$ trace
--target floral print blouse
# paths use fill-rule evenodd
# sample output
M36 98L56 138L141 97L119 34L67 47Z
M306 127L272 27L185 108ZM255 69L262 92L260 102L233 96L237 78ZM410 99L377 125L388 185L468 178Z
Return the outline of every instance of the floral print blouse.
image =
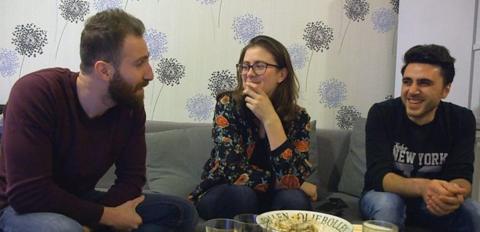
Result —
M270 154L266 155L270 168L263 168L251 163L256 145L260 139L258 135L258 128L253 121L241 116L231 92L218 96L215 109L214 120L214 126L212 130L212 136L214 144L210 157L204 165L200 183L191 194L193 200L195 200L213 186L226 183L246 185L260 192L265 192L270 188L298 188L311 173L312 167L308 160L310 140L309 141L310 118L304 109L300 110L289 128L285 128L287 140L272 152L269 147L265 150Z

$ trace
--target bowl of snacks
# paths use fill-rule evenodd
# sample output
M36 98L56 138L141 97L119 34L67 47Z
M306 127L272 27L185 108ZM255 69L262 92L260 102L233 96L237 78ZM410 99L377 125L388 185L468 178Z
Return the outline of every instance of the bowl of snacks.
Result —
M346 220L336 216L312 211L290 210L279 210L277 211L270 211L257 216L256 221L264 230L271 232L294 232L298 231L307 232L353 232L353 225Z

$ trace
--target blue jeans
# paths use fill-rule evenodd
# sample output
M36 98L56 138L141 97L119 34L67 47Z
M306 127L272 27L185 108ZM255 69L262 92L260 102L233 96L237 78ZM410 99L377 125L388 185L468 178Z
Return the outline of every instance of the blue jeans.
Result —
M362 216L366 219L372 219L388 221L397 225L403 232L405 228L405 223L409 224L413 224L428 228L433 231L463 231L467 232L476 231L480 231L479 222L480 224L480 204L470 198L466 199L460 208L448 215L442 216L435 216L428 211L422 198L405 198L393 193L385 192L379 192L372 190L362 194L359 204Z
M259 213L270 210L279 210L283 209L298 210L311 210L312 208L309 197L300 189L287 189L275 190L265 193L258 192L247 186L227 184L222 184L211 188L202 196L201 196L196 205L200 217L206 220L214 218L233 218L236 214L251 213Z
M160 194L145 194L145 200L139 204L136 210L138 214L142 217L143 223L136 232L144 232L183 231L194 231L198 218L195 208L191 203L178 197ZM60 214L46 212L22 214L18 214L12 207L8 206L3 210L3 214L0 217L0 229L4 232L20 231L25 232L82 232L82 225L73 219ZM110 229L105 227L100 231L110 231ZM98 195L98 191L94 195Z

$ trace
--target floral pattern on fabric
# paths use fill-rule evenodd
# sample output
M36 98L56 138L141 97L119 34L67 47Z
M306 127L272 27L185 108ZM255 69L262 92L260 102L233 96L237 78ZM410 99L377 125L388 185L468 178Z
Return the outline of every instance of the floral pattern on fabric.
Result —
M213 186L226 183L244 185L261 192L266 192L270 188L299 188L304 181L312 172L312 167L308 160L309 154L308 154L310 142L309 131L311 130L310 117L303 109L299 111L295 120L291 124L289 128L285 128L287 139L282 145L267 154L270 169L265 170L250 162L255 149L256 142L258 138L258 128L254 123L241 116L236 103L233 99L231 92L220 96L217 100L214 117L214 126L212 131L212 135L214 146L211 153L211 157L207 160L203 168L202 179L201 183L195 188L191 194L192 198L195 200Z

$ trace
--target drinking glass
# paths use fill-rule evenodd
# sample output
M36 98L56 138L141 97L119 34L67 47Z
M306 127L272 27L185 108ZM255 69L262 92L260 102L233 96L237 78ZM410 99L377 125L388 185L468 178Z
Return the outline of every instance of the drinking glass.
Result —
M235 232L261 232L263 231L262 227L258 224L256 223L256 219L257 215L255 214L239 214L234 217L235 223Z
M205 222L205 226L206 232L234 232L235 230L235 220L231 219L221 218L217 218L219 219L212 219Z
M398 232L398 228L395 224L388 222L380 220L368 220L364 222L363 221L362 231L365 232Z

